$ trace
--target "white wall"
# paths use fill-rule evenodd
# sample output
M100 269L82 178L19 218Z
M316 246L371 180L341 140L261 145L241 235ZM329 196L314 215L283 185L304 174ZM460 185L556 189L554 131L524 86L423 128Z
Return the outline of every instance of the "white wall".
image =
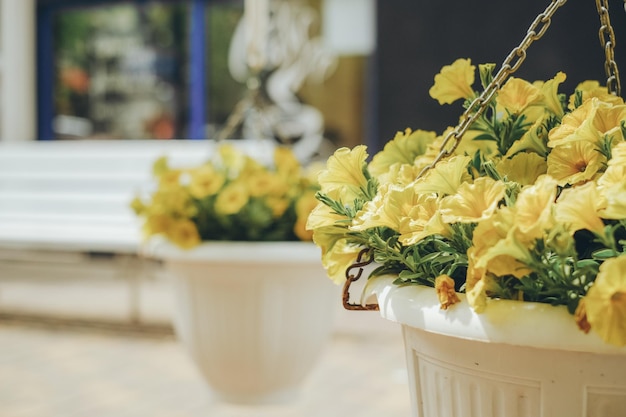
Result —
M36 0L0 0L0 140L4 142L35 140L37 128L36 115L36 21Z

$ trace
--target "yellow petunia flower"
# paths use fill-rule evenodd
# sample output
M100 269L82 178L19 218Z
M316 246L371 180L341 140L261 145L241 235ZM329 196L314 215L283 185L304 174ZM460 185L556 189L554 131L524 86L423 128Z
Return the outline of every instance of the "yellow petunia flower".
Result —
M188 218L194 216L198 209L193 205L189 194L187 190L179 187L171 189L159 190L152 195L152 204L149 210L152 213L157 213L166 214L175 217L184 217Z
M335 224L339 221L345 220L345 217L336 213L329 207L321 202L319 202L312 210L308 217L306 229L313 230L337 225ZM328 197L335 198L331 193Z
M306 219L310 214L317 206L319 202L316 198L314 192L306 192L298 198L295 206L297 217Z
M366 187L368 182L364 172L368 155L364 145L358 145L352 149L346 148L340 148L331 156L327 159L327 169L321 172L318 178L322 193L328 193L334 190L343 190L347 200L352 200L363 195L361 189Z
M472 183L465 183L461 184L456 194L448 196L442 199L440 206L442 220L447 223L472 223L481 221L491 216L497 208L500 201L504 198L506 187L504 183L500 181L496 181L488 177L479 177Z
M422 194L418 196L416 203L410 210L407 216L402 218L399 225L399 240L405 247L416 243L431 235L451 236L451 231L450 226L443 222L439 208L439 198L433 194Z
M302 240L308 241L312 240L313 232L307 228L308 217L318 204L318 201L315 196L314 192L308 192L304 194L296 201L295 208L297 219L294 228L294 232L299 239ZM289 202L288 200L284 200L285 208L286 208Z
M456 155L473 155L479 152L485 155L493 155L497 150L497 142L490 140L475 139L484 132L477 130L472 130L470 127L462 137L458 145L453 154ZM443 136L447 134L448 130L446 130Z
M573 185L582 183L593 179L605 165L606 159L598 150L595 145L589 142L581 141L569 143L555 147L548 156L547 161L547 174L556 179L559 185L563 186L568 184Z
M543 125L545 119L541 118L534 122L534 124L525 132L523 136L512 144L507 151L505 157L511 157L520 152L535 153L541 156L545 161L545 157L548 153L547 140L548 133L545 129Z
M159 177L164 173L170 170L170 169L167 156L161 156L154 161L152 167L152 173L155 177Z
M215 204L215 209L217 213L224 215L229 215L237 213L245 206L249 199L248 191L245 185L238 182L234 182L227 185L217 197Z
M609 188L615 185L625 183L626 181L626 165L620 165L616 164L612 165L609 162L609 165L604 173L598 178L597 183L600 188Z
M195 169L189 171L190 178L189 189L190 194L194 197L200 199L216 194L224 184L226 179L221 173L216 172L212 166L208 165L203 165Z
M247 158L245 154L234 146L227 144L221 144L217 149L217 154L219 157L220 165L228 170L231 178L237 175L244 167Z
M467 251L468 261L468 267L466 275L466 286L465 290L468 303L473 310L478 313L483 312L487 305L487 291L493 279L486 273L486 268L482 267L480 268L476 267L476 255L475 257L476 247L472 247Z
M416 194L426 194L435 193L441 196L455 194L462 183L471 179L467 171L467 167L472 158L465 156L454 156L454 157L440 161L435 167L426 172L426 174L415 182L414 186Z
M327 251L322 257L322 263L327 272L328 276L337 284L341 284L345 282L346 278L345 274L348 267L354 263L357 258L358 254L362 249L362 247L348 244L345 239L336 242L332 251ZM316 238L317 232L314 236L315 243L319 245L318 241Z
M189 220L178 220L171 223L167 231L167 237L175 244L183 248L188 249L196 246L200 243L201 239L195 224Z
M606 202L606 207L598 212L600 216L605 219L613 219L617 220L626 219L626 166L622 166L622 173L621 180L610 186L600 188L600 192L603 198Z
M535 153L520 152L511 158L503 158L496 166L496 170L503 178L507 178L507 180L516 182L522 185L527 185L534 184L538 177L547 172L547 164L545 158Z
M468 99L474 96L474 92L472 88L475 78L475 71L476 67L471 64L471 59L457 59L454 63L443 67L440 72L434 78L434 84L429 91L430 96L435 99L441 104L450 104L459 99Z
M585 141L597 144L599 140L607 136L616 143L621 142L625 140L621 127L622 120L626 120L626 105L616 105L607 103L596 98L592 98L586 102L580 107L564 117L561 125L555 128L550 132L548 146L555 147L569 142L580 141Z
M597 183L602 197L606 199L607 207L599 213L602 217L608 219L622 219L626 218L626 142L622 142L613 148L612 153L613 157L609 160L607 169L598 179Z
M599 214L607 205L606 201L601 195L594 182L590 182L583 185L570 188L563 190L556 203L555 208L555 217L558 222L565 224L568 228L571 234L579 230L588 230L598 235L603 235L604 231L604 224Z
M291 149L283 146L275 147L274 154L274 161L277 173L284 178L296 178L300 175L300 171L301 167L299 162L297 158Z
M412 165L417 157L425 153L429 145L434 141L437 136L435 132L420 130L413 131L407 128L404 132L397 132L394 138L386 144L383 150L375 155L369 165L369 170L374 176L378 176L388 171L391 166L395 164L403 164Z
M622 166L626 165L626 142L622 142L615 145L612 150L612 156L608 164L609 166L618 165L622 165Z
M298 217L294 225L293 229L294 233L298 238L299 240L304 241L311 241L313 237L314 232L306 228L306 217L302 218L303 217Z
M602 339L608 343L619 346L626 346L626 254L618 257L606 260L600 267L599 272L594 283L583 300L586 313L586 318L593 331L599 334Z
M525 80L515 77L511 77L500 90L496 98L496 103L510 113L515 114L520 114L530 106L541 102L544 98L543 92L537 87Z
M174 189L180 186L180 180L182 171L178 169L169 170L162 172L159 178L159 188L163 190Z
M143 203L142 199L137 196L131 200L130 207L136 215L142 215L146 212L148 208L144 202Z
M582 141L588 141L594 143L598 141L598 134L592 129L581 129L585 125L589 125L600 102L593 99L585 102L580 107L562 117L561 124L552 129L548 135L548 146L552 148L569 142Z
M236 170L229 167L228 171L228 175L230 179L237 179L241 181L248 181L253 178L257 176L260 172L265 172L266 167L257 161L252 158L248 156L244 156L242 165L240 169Z
M396 163L390 166L386 172L378 176L377 179L380 187L393 185L400 186L406 186L413 183L421 172L424 166L403 164Z
M547 230L549 230L554 224L553 208L556 198L557 188L557 184L555 180L548 176L543 176L534 184L523 188L517 197L515 205L515 223L527 241L542 238Z
M362 210L358 213L350 228L351 230L360 231L382 226L390 228L397 231L402 219L407 217L412 209L419 204L419 195L416 194L412 186L391 186L380 187L378 195L373 200L367 203Z
M288 198L268 196L264 199L266 205L272 212L273 218L278 218L282 216L288 209L291 202Z
M333 250L336 243L346 238L347 228L337 225L311 229L307 224L306 229L313 232L312 238L314 242L321 250L322 257Z
M147 215L143 228L144 233L147 237L157 234L165 234L169 230L170 226L174 219L170 215L159 213L154 214Z
M356 231L362 231L377 227L388 227L393 229L397 228L398 218L395 216L389 216L385 209L387 200L385 192L379 190L379 191L372 201L367 202L363 207L356 215L349 230Z
M560 99L558 89L560 85L567 79L566 74L562 72L558 72L554 78L543 83L539 87L543 94L543 99L541 104L552 114L560 118L563 116L564 112L563 106Z
M474 259L473 267L478 271L485 268L485 274L488 272L498 276L512 275L520 278L529 273L527 265L531 258L527 246L517 238L514 209L507 207L502 207L492 216L478 224L474 231L473 238L472 255Z
M301 237L310 238L310 231L305 230L308 214L304 212L317 204L314 194L319 185L312 173L316 168L313 163L306 172L289 148L271 147L275 157L273 165L266 156L256 159L239 148L229 144L219 144L211 148L211 156L207 162L179 169L171 169L166 158L159 158L153 165L153 174L158 183L157 189L146 196L145 203L139 194L130 206L143 219L144 233L150 235L167 233L171 223L176 222L173 230L181 229L178 240L185 242L184 227L177 224L184 219L194 222L203 238L207 240L220 239L234 239L257 240L274 239L297 240L294 233ZM276 231L266 235L259 235L258 231L263 229ZM255 227L241 229L241 224L251 224ZM249 148L250 152L263 150ZM321 165L317 164L318 174Z
M601 86L599 82L594 80L589 80L581 83L574 89L582 92L582 101L584 102L594 97L599 99L604 102L616 105L625 104L622 98L608 92L608 88L605 86ZM568 109L574 110L575 106L575 94L572 94L569 99Z
M288 190L288 185L275 174L267 171L261 171L247 179L246 184L249 195L253 197L260 197L268 195L277 196L284 195Z
M575 242L574 238L565 225L561 223L558 223L549 230L545 238L546 247L554 250L558 255L569 256L575 251Z
M607 105L604 101L598 107L593 117L592 122L593 128L597 130L599 136L603 138L607 136L616 143L624 141L624 136L622 133L621 125L626 119L626 105L612 105L614 106Z
M511 275L521 279L533 271L527 266L531 260L531 256L528 248L521 242L515 238L515 232L510 232L506 238L499 241L493 246L488 249L477 261L476 268L486 268L487 271L497 276L502 276Z

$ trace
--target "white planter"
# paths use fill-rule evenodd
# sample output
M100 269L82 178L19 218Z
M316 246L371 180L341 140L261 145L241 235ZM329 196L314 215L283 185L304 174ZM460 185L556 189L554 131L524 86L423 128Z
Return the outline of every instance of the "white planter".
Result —
M506 300L491 300L483 313L477 314L469 307L463 294L459 294L462 302L445 311L440 309L435 289L417 286L398 287L392 284L393 277L379 277L371 280L367 289L377 296L381 314L384 318L401 324L404 336L411 393L413 415L423 417L626 417L626 349L608 345L593 333L585 334L579 330L572 317L564 307L554 307L546 304L521 302Z
M151 245L149 252L154 256L162 259L174 278L176 299L175 328L178 336L190 353L209 385L222 400L233 403L252 404L284 402L293 398L301 384L316 363L330 335L335 305L340 301L339 290L327 277L321 265L319 249L313 243L297 242L209 242L189 251L181 250L167 243L162 242Z

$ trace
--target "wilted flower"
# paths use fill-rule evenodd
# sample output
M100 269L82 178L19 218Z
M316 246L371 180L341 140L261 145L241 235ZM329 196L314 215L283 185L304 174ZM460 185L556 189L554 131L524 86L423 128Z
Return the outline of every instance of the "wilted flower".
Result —
M435 280L435 289L437 293L440 303L442 309L446 310L451 306L461 301L455 291L455 283L453 279L447 275L439 275Z

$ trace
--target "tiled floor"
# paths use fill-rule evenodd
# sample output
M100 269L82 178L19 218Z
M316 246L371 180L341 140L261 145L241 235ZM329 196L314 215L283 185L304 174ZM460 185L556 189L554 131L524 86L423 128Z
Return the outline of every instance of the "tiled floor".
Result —
M78 329L4 320L0 322L0 417L289 417L409 417L410 411L404 353L400 331L374 331L336 332L317 366L302 387L300 395L288 404L277 406L247 407L222 404L214 398L182 347L173 336L165 333L136 334L82 328Z
M181 344L177 341L171 330L172 296L168 277L157 274L141 283L139 290L138 309L139 327L130 321L131 301L129 283L109 271L87 268L71 275L62 270L52 278L29 278L29 269L7 268L0 269L0 417L336 417L408 417L411 413L403 343L399 325L382 319L377 312L344 311L338 298L333 335L317 365L301 387L300 393L291 403L278 406L243 407L220 403L205 383Z

